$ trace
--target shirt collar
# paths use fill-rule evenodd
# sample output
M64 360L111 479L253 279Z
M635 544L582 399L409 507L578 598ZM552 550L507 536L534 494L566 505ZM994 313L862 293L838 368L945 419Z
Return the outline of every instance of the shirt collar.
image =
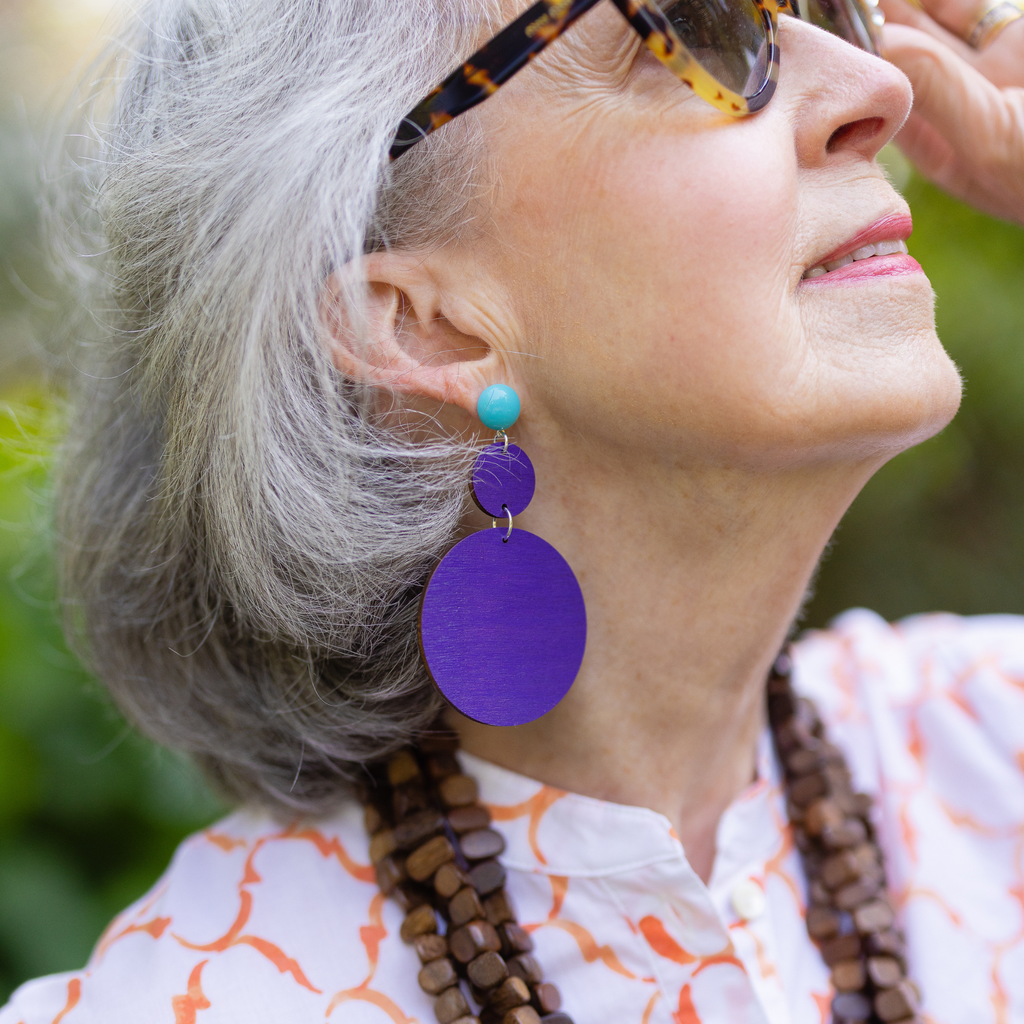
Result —
M683 847L668 819L654 810L600 800L551 787L464 752L460 754L465 770L478 780L481 801L490 808L496 826L506 838L506 850L501 859L511 869L571 877L592 877L629 872L658 862L686 860ZM786 824L781 806L778 767L772 752L770 737L766 729L758 743L757 778L732 802L720 821L714 878L732 877L758 859L767 859L778 846L780 831Z

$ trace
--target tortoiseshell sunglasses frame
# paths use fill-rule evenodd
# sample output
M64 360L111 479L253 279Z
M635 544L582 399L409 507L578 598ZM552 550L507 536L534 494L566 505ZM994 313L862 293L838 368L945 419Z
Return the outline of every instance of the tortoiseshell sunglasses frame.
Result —
M602 0L540 0L485 44L404 118L389 152L392 161L441 126L486 99L583 15ZM654 55L683 82L712 105L730 115L741 116L759 111L769 102L776 88L779 70L779 52L776 40L779 13L797 13L794 0L751 0L765 25L767 49L766 77L757 91L747 98L725 87L698 63L653 0L611 0Z

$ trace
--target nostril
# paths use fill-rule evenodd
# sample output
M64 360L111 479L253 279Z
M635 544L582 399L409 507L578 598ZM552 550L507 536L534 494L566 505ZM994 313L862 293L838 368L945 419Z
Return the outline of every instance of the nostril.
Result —
M827 152L832 153L841 148L855 148L860 145L874 140L884 126L884 119L880 117L870 117L847 123L842 125L833 132L826 145Z

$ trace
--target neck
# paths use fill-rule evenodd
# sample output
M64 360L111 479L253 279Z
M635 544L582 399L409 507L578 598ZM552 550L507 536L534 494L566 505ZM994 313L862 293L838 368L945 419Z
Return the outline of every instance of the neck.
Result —
M587 650L579 676L565 699L543 719L512 729L491 728L454 715L465 750L553 786L610 801L651 808L669 817L691 865L706 882L713 868L717 825L726 807L754 777L757 738L764 725L764 688L767 674L798 612L821 553L844 510L875 467L862 464L759 473L724 470L673 473L665 468L583 466L576 452L570 477L527 448L537 465L539 486L533 506L515 524L544 536L566 557L581 582L589 616ZM545 494L543 480L573 480L571 496Z

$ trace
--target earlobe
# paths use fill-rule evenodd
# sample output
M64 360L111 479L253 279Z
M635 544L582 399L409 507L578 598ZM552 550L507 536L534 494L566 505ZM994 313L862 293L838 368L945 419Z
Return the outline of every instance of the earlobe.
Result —
M460 331L445 313L445 296L420 257L405 254L375 253L334 272L325 283L320 314L325 343L334 366L347 377L418 404L454 405L473 416L479 393L497 378L499 361L491 346L480 337Z

